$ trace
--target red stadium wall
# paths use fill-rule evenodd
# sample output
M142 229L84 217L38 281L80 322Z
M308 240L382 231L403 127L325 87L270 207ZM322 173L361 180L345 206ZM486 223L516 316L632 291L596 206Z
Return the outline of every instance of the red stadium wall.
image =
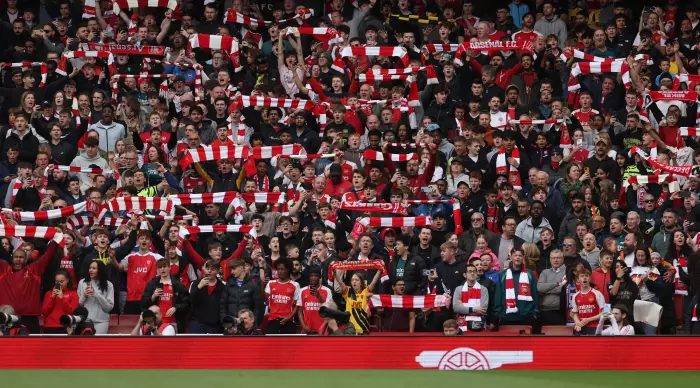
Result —
M697 370L700 363L700 337L650 337L616 338L604 337L586 338L529 336L525 337L378 337L238 337L112 338L0 338L0 368L45 369L119 368L126 369L407 369L509 369L532 370L636 370L640 369ZM674 360L659 364L658 360ZM89 360L104 360L96 364Z

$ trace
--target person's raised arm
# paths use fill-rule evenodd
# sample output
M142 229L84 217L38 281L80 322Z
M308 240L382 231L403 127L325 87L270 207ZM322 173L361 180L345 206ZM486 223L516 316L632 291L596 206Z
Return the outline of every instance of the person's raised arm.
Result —
M95 1L94 3L96 20L101 30L106 30L108 26L107 22L104 20L103 13L101 9L101 6L100 1Z
M163 21L162 22L160 27L161 31L159 33L156 38L157 43L161 46L163 42L168 35L169 31L172 21L172 10L169 10L165 12L165 16Z
M371 294L374 290L382 274L382 270L381 269L377 269L375 274L371 282L368 286L368 289Z
M45 253L40 256L38 260L29 265L37 276L42 276L50 262L52 261L55 255L58 245L55 241L51 241Z
M335 281L338 283L340 290L341 295L345 295L348 290L348 288L343 281L344 271L339 270L335 270Z
M183 248L185 252L188 256L190 261L197 267L197 269L201 271L205 261L203 257L196 251L190 242L188 238L183 238Z
M286 31L286 27L285 29L279 32L277 46L278 44L278 56L277 54L278 69L282 69L286 66L284 62L284 36Z

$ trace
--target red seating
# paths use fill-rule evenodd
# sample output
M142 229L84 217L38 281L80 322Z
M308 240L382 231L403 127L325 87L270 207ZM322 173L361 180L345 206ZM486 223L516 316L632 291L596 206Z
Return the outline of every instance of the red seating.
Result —
M573 327L571 326L543 326L541 330L542 330L542 334L547 335L563 335L561 336L573 335Z
M140 318L140 315L120 315L118 318L118 325L121 326L129 326L132 328L136 325ZM110 321L110 326L111 324L111 319Z
M523 332L523 334L532 334L532 328L531 326L523 325L504 325L499 327L499 331L508 332L520 333Z

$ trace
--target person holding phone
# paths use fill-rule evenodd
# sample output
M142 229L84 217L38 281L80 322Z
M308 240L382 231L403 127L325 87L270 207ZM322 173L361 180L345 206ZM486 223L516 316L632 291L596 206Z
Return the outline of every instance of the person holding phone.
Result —
M610 305L606 305L606 310L602 315L596 328L595 335L612 336L630 336L635 335L635 331L628 318L628 309L623 305L619 304L609 309Z
M632 279L630 275L630 269L627 265L624 260L617 260L613 266L614 270L611 276L611 280L608 286L610 298L610 305L616 305L621 304L627 308L630 322L634 322L633 309L635 299L636 300L641 299L639 289L637 285Z
M181 331L185 326L183 320L190 306L189 299L189 293L185 287L178 279L171 277L170 270L170 263L168 259L160 257L156 263L156 272L157 276L152 279L146 284L141 301L141 309L146 309L153 306L158 306L162 313L162 320L164 324L177 324Z
M66 334L65 328L60 324L59 320L62 315L71 314L79 304L79 298L77 293L73 288L72 278L68 272L62 268L56 271L55 280L55 284L53 288L45 293L44 300L42 307L42 314L44 317L44 334Z

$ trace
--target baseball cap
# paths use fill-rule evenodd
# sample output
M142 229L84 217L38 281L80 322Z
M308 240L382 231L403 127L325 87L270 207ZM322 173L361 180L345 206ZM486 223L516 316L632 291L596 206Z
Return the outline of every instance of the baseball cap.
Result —
M561 147L555 146L557 147L553 147L551 153L554 154L556 153L557 154L563 155L563 149Z
M384 240L384 239L387 234L391 234L395 236L396 236L396 232L394 229L390 228L385 228L381 233L381 239Z
M432 124L428 124L426 128L428 132L438 131L440 128L440 126L439 125L435 123L430 123Z
M184 76L180 75L176 75L173 81L174 82L185 82L185 80Z

